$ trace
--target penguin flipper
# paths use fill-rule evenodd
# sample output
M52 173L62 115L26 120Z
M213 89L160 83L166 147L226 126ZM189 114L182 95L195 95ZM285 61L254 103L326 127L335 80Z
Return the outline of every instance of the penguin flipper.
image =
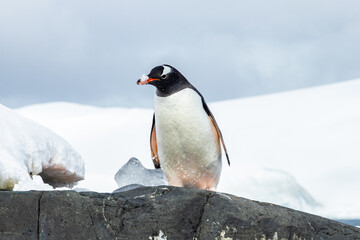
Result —
M156 136L155 118L155 114L154 112L150 137L150 141L151 155L154 166L156 169L159 168L160 168L160 162L158 156L158 152Z
M227 160L229 166L230 166L230 162L226 147L222 134L214 117L206 103L203 97L202 98L203 108L204 108L210 119L213 125L213 127L216 131L223 147Z

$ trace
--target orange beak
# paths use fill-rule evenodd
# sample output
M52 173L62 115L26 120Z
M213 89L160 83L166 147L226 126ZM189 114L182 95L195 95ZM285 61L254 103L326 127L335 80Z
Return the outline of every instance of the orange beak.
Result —
M145 85L151 82L156 81L160 81L160 79L150 78L149 78L145 81L141 81L141 80L140 78L137 82L137 85Z

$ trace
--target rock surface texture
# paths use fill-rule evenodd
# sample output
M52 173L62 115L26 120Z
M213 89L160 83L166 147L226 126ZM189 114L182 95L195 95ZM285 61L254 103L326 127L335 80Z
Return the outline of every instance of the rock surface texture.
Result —
M279 239L360 239L360 229L320 217L271 204L253 201L229 195L190 188L179 188L167 186L138 188L125 192L109 194L89 192L79 193L73 191L27 192L0 192L0 239L159 239L167 240L178 239L219 239Z

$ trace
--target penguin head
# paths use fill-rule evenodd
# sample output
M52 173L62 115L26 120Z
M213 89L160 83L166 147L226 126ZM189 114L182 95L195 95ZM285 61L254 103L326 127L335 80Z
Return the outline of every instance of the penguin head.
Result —
M177 70L173 67L169 65L165 64L164 65L158 66L152 69L148 75L143 74L141 78L137 81L137 85L145 85L149 84L155 86L159 92L164 93L168 93L179 90L185 86L187 84L189 84L185 77Z

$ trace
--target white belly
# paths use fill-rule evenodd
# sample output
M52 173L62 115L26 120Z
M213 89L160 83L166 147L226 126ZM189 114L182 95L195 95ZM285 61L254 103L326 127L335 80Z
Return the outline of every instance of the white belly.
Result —
M218 138L213 129L211 121L203 108L201 97L192 89L188 88L166 97L159 97L155 95L154 104L156 129L158 152L160 163L171 185L182 186L191 186L203 188L216 188L220 176L221 168L221 152Z

